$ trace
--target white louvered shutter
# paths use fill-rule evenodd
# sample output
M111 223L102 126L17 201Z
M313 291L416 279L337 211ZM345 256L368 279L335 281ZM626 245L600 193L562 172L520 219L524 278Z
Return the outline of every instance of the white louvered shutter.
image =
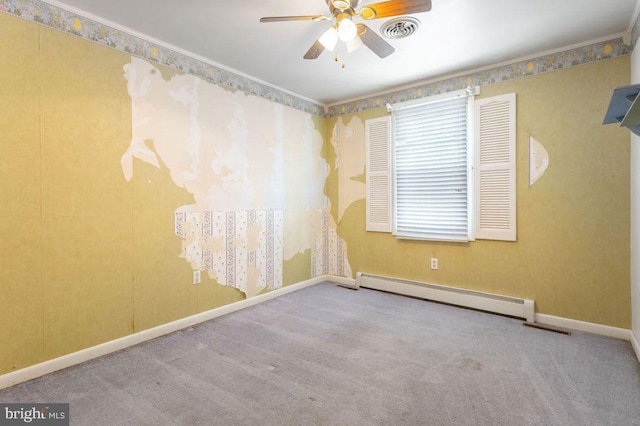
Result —
M476 238L481 239L516 241L516 128L515 124L516 116L516 95L514 93L475 101L476 110L477 154L477 207Z
M469 241L467 179L467 114L468 98L465 91L452 97L419 103L410 103L406 106L394 107L395 155L395 178L394 183L395 203L394 232L398 237L450 241Z
M379 118L367 120L365 126L366 148L366 231L391 232L391 118L387 116Z

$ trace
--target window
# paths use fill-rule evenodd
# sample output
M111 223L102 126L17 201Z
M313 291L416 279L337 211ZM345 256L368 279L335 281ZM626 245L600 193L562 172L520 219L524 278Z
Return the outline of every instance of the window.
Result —
M468 201L468 176L467 133L471 126L467 124L468 114L467 109L472 107L472 97L463 92L456 95L397 105L393 107L394 141L394 207L393 233L398 237L456 241L469 241Z
M367 231L391 232L399 238L405 238L450 241L468 241L477 238L516 241L515 216L515 94L474 101L474 94L464 90L438 96L392 105L392 116L367 121Z

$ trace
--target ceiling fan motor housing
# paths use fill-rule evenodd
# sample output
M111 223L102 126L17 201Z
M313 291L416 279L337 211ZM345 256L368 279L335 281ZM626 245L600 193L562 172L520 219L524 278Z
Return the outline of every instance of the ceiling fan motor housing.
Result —
M331 2L335 8L342 10L345 10L350 8L351 6L351 2L348 0L331 0Z

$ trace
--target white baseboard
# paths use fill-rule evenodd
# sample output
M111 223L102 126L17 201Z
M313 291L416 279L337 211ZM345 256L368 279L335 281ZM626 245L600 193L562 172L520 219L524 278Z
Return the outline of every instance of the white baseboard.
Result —
M624 328L612 327L611 326L598 324L550 315L537 313L532 315L535 322L552 326L587 332L629 341L631 341L639 361L640 359L640 347L635 336L631 331ZM360 288L358 280L332 276L327 279L344 286L356 289ZM380 290L404 294L396 288L391 289L384 287L371 287ZM420 297L421 296L407 292L407 295Z
M337 282L338 277L330 276L320 276L247 299L220 307L136 333L70 354L12 372L0 376L0 389L5 388L29 381L42 376L124 349L191 326L258 304L326 281Z
M586 322L582 321L549 315L535 313L535 320L537 323L575 330L588 332L592 333L616 338L628 341L631 341L631 330L626 329Z
M639 341L635 333L632 330L631 335L631 343L639 362L640 362L640 346Z
M318 284L325 281L329 281L352 288L357 289L356 279L325 275L288 286L244 300L178 320L136 333L105 343L9 373L0 376L0 389L26 382L62 369L70 367L156 338L242 309ZM566 328L594 333L630 341L640 362L640 346L636 337L630 330L590 323L543 314L535 314L536 322Z

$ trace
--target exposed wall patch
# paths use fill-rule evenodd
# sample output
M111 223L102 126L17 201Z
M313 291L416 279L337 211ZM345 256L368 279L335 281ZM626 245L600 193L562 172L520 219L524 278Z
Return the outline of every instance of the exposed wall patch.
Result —
M529 144L529 152L530 168L529 183L531 187L546 171L549 165L549 156L548 152L543 145L531 136L530 135Z
M351 204L356 201L365 198L366 194L366 186L363 178L365 169L365 160L361 153L365 151L365 138L364 123L359 117L353 117L348 124L345 124L342 118L338 119L333 129L332 137L330 141L336 153L336 158L335 167L338 171L339 178L338 221L341 221L344 213Z
M235 288L251 298L265 289L272 290L283 286L283 262L310 249L322 255L318 275L339 271L349 277L351 273L346 258L346 245L336 232L336 223L325 218L329 201L323 190L329 166L321 155L324 141L310 114L280 105L258 97L246 97L242 92L231 92L192 75L175 75L166 81L154 65L135 56L124 67L127 89L131 98L132 133L130 146L120 159L125 180L130 181L134 175L134 158L158 168L167 168L174 184L193 196L193 203L175 207L174 233L183 240L181 255L194 271L204 271L219 284ZM351 150L360 151L354 142L365 137L345 126L340 137L348 158L358 158ZM346 180L363 172L363 167L350 168L351 162L345 161ZM356 181L349 181L356 187L365 185Z

